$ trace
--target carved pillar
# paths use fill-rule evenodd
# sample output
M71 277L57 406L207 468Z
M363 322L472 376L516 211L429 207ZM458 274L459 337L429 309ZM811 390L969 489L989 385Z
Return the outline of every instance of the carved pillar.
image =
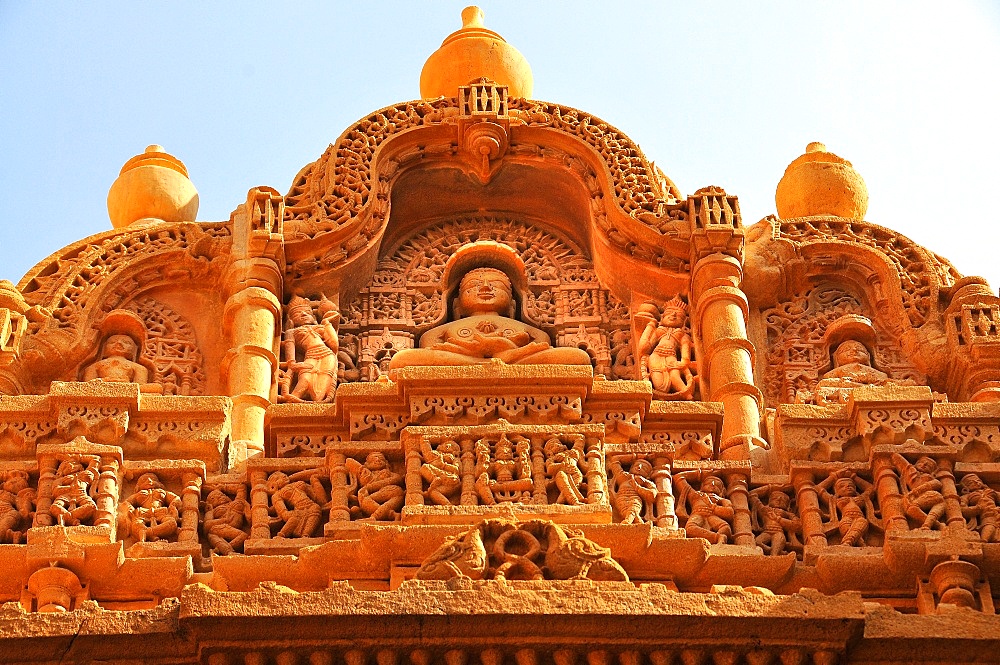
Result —
M819 498L812 471L804 469L793 469L792 480L796 494L796 503L802 523L804 544L811 546L827 546L827 541L824 529Z
M110 528L114 535L116 524L117 505L120 491L120 482L119 478L121 465L120 460L110 455L101 455L99 465L99 476L96 482L95 502L97 509L93 525Z
M178 538L178 542L198 542L198 535L199 506L201 494L202 477L199 473L188 472L183 475L181 522Z
M719 455L723 459L749 459L751 449L767 447L760 434L762 395L753 382L753 347L747 336L746 323L748 312L747 298L739 288L742 277L742 267L739 259L720 253L715 253L699 258L692 271L692 297L695 305L694 322L701 341L702 356L707 372L707 399L724 403L724 416Z
M419 448L419 440L415 438L412 442L412 447L406 450L405 461L405 486L406 491L405 498L405 505L412 506L424 504L423 489L423 483L421 475L421 467L423 462L422 455Z
M478 505L477 497L475 485L476 480L475 473L476 462L475 455L473 450L474 444L471 439L466 438L461 440L461 486L460 505Z
M53 489L55 482L58 459L53 455L44 455L39 457L39 475L38 496L33 523L33 527L53 526L54 519L50 511L53 500Z
M938 458L939 471L936 475L942 484L942 494L945 501L946 509L945 515L946 523L950 526L964 527L966 523L962 510L954 473L954 465L951 459L944 458Z
M877 455L873 458L872 465L873 480L875 485L886 533L897 531L908 531L907 519L902 504L902 497L895 468L890 458L885 455Z
M327 462L330 468L331 494L330 522L343 522L350 521L348 482L348 477L346 471L346 457L343 453L329 451L327 458Z
M675 510L675 501L672 488L672 479L668 458L656 458L654 464L654 470L652 477L658 492L655 507L656 526L667 528L677 528L677 522Z
M273 378L277 364L276 350L280 319L284 257L281 221L283 214L283 200L275 190L268 188L254 188L248 194L247 202L238 209L233 219L233 261L226 279L227 299L223 314L223 328L230 342L230 347L222 363L230 395L233 399L232 422L232 441L236 444L229 460L233 465L264 454L264 416L270 401Z
M604 504L607 499L606 485L607 481L607 473L604 462L604 456L599 440L591 438L586 441L586 475L587 491L586 502L590 504Z
M538 505L543 505L547 504L547 478L545 470L545 457L543 449L543 444L540 438L534 437L531 442L532 448L531 458L532 462L533 496L532 503Z
M271 537L269 515L269 498L266 486L267 472L263 470L254 470L250 475L251 485L251 539L267 539Z
M734 475L727 478L728 492L728 497L732 503L734 512L733 525L733 542L737 545L752 547L756 544L752 530L752 520L749 499L748 480L746 476Z

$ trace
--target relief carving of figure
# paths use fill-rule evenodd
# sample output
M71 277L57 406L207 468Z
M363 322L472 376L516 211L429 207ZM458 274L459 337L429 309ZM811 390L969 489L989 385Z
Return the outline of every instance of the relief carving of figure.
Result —
M596 462L597 451L584 452L584 441L582 436L577 438L572 447L568 447L557 437L553 436L545 442L543 449L546 457L545 466L550 482L558 491L555 504L578 505L586 503L587 499L582 490L586 474Z
M121 528L124 534L130 535L140 542L151 542L170 539L177 534L181 508L181 498L176 494L167 490L155 473L144 473L138 477L134 493L122 502L119 507Z
M251 511L247 496L246 486L242 484L235 490L235 498L221 488L212 489L206 498L204 512L203 528L210 546L215 554L226 555L242 551L243 545L248 537L251 520Z
M266 481L266 488L271 498L272 525L281 525L275 538L308 538L314 535L322 520L324 509L329 508L329 499L320 479L318 470L310 469L288 475L280 471L272 472Z
M631 455L612 457L609 461L609 470L611 474L610 488L613 505L620 515L621 523L626 524L649 522L655 523L654 511L658 490L652 478L653 468L648 460ZM623 465L631 463L627 471Z
M919 523L922 531L942 526L941 519L945 514L946 504L942 491L943 485L937 463L934 459L923 455L912 464L898 453L893 453L892 460L901 475L906 490L903 496L903 507L908 517Z
M771 556L779 556L790 550L801 550L801 543L798 538L802 525L798 516L790 509L791 497L780 487L769 485L750 491L750 502L759 532L755 539L756 544ZM760 497L766 494L766 504Z
M998 492L985 484L977 474L968 473L960 480L961 492L960 501L963 515L969 523L971 528L977 530L984 542L1000 542L1000 507L998 507Z
M321 319L318 323L310 301L294 295L287 306L287 322L282 345L283 359L280 366L287 372L287 383L280 387L279 400L287 402L325 402L331 400L337 383L339 364L339 344L335 325L339 322L340 314L333 303L324 297L318 305Z
M861 341L854 339L847 339L839 344L832 353L833 368L822 375L816 386L816 400L817 404L843 402L851 389L869 385L876 386L891 385L914 385L914 381L908 379L898 380L890 378L888 374L875 368L872 363L872 356L867 346Z
M29 486L29 478L27 473L23 471L11 471L7 475L0 490L0 543L20 544L24 539L26 530L31 527L37 500L36 491Z
M60 526L75 526L89 523L98 511L94 495L96 491L96 481L100 475L98 467L100 457L89 455L77 455L61 462L57 469L55 483L52 490L53 500L49 510Z
M515 436L516 444L502 434L495 446L495 453L491 458L489 441L484 438L476 442L475 449L476 453L475 484L478 495L484 505L494 505L499 502L529 502L533 486L531 462L529 454L530 441L523 437Z
M641 378L651 382L656 399L683 400L693 399L696 387L694 348L687 320L687 303L677 296L663 305L662 314L657 322L655 305L649 304L640 307L634 316L643 327L638 344Z
M420 337L419 348L401 350L393 356L390 366L391 370L413 365L450 366L488 363L494 359L510 364L559 364L590 365L590 356L582 349L553 347L549 336L543 331L511 318L514 308L511 280L504 271L494 268L473 268L462 277L455 305L455 320L429 330Z
M459 459L462 450L455 441L447 440L440 443L436 450L424 439L421 443L421 450L424 462L420 469L421 477L428 483L428 487L423 493L425 498L437 505L454 505L458 502L453 499L461 489L462 484L460 472Z
M864 546L871 527L881 528L881 524L877 517L872 497L876 487L849 469L842 469L832 473L816 486L819 495L827 502L829 519L826 529L827 535L837 530L841 537L840 544L855 547ZM827 490L833 485L833 494Z
M364 464L350 458L345 460L345 469L349 475L348 491L356 494L358 505L357 509L362 514L359 518L375 521L391 521L397 519L404 503L403 476L391 470L389 463L384 454L380 452L373 452L368 454Z
M147 333L143 322L136 314L125 310L114 310L108 314L100 324L102 335L97 359L85 366L81 374L81 380L88 381L97 380L116 383L139 383L143 392L162 392L162 387L158 384L151 383L154 373L151 363L142 358Z
M732 522L735 512L732 503L726 496L725 484L719 476L711 475L705 476L696 490L688 479L696 477L699 472L689 471L676 474L675 478L680 490L678 501L678 516L687 517L684 528L689 537L704 538L714 544L725 544L733 534Z

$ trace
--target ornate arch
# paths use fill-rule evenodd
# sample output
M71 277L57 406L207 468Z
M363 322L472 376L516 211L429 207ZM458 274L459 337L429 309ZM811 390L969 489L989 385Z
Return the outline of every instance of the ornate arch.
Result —
M367 116L348 129L317 160L300 171L285 197L285 231L290 259L289 274L295 279L336 267L377 243L386 222L392 179L415 161L456 158L455 134L460 114L457 98L407 102L387 107ZM682 194L668 178L648 161L636 144L609 123L575 109L539 101L510 99L508 119L510 126L554 133L563 137L563 145L578 145L587 156L583 162L561 150L524 141L510 147L505 159L554 160L577 172L590 190L594 220L609 243L647 262L676 268L687 256L686 244L676 238L687 234L687 208L677 205ZM425 132L425 141L400 149L399 154L379 156L391 140L409 132ZM674 244L675 258L664 250ZM589 163L599 164L601 175ZM615 213L606 210L613 201Z
M28 272L18 285L27 306L36 307L41 315L32 318L20 343L20 363L11 369L20 377L18 392L43 392L52 380L71 376L67 372L79 364L96 341L94 325L113 309L122 307L150 287L179 281L209 283L220 267L213 258L228 254L231 231L228 223L155 224L144 228L108 232L89 237L57 252Z
M918 245L908 238L890 229L864 221L832 217L811 217L791 220L770 219L774 232L774 238L788 241L801 253L807 246L833 242L849 243L874 250L894 267L899 277L900 299L908 320L914 328L920 327L937 313L938 296L941 289L952 286L961 276L949 261Z

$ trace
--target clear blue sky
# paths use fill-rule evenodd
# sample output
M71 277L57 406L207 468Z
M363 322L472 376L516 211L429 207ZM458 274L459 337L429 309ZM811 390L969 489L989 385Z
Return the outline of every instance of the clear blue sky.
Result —
M487 23L523 52L534 69L535 97L581 108L621 128L687 192L712 183L738 195L748 225L774 211L773 192L786 165L816 139L852 162L866 180L872 197L867 220L896 229L952 260L962 273L984 275L1000 287L1000 214L997 209L1000 174L1000 2L942 2L701 2L481 2ZM447 34L459 27L462 2L122 3L19 2L0 0L0 184L5 195L0 220L0 277L17 281L33 264L72 241L109 228L105 197L123 162L157 142L186 163L201 196L200 220L226 219L251 186L265 184L286 192L297 170L321 154L349 124L378 108L417 97L421 65Z

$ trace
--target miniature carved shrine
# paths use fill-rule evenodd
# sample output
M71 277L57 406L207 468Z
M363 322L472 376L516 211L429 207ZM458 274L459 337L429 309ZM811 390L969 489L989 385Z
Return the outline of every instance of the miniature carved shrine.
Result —
M980 277L962 277L948 261L865 217L868 191L850 164L814 142L777 183L777 215L747 225L735 196L714 185L684 194L622 132L583 111L533 99L528 63L470 9L421 74L421 99L388 106L360 120L294 178L288 193L254 186L225 222L196 221L197 195L182 162L155 145L126 163L108 198L114 229L59 250L14 284L0 281L0 633L0 662L300 663L362 665L613 665L987 662L1000 647L995 595L1000 594L1000 300Z

